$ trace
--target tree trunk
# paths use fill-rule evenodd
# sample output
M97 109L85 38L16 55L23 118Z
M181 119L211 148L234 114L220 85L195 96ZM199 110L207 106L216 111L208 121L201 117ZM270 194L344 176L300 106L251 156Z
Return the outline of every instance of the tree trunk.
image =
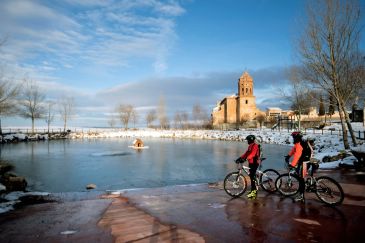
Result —
M64 118L63 116L64 122L64 134L66 132L67 122L67 114L64 114Z
M341 106L343 113L344 117L343 118L345 122L350 133L351 139L352 137L353 145L356 146L357 146L357 142L356 137L353 130L349 116L346 110L346 108L342 99L340 100L339 101L339 106Z
M355 146L356 148L357 144L357 140L353 130L349 116L346 110L344 108L344 114L346 123L351 136L353 142L353 146Z
M344 116L342 108L340 105L337 105L338 107L341 123L342 129L343 141L345 150L346 149L350 149L349 142L348 144L347 130L344 119Z
M35 123L34 125L35 121L34 117L31 118L32 122L32 134L34 134L34 129Z

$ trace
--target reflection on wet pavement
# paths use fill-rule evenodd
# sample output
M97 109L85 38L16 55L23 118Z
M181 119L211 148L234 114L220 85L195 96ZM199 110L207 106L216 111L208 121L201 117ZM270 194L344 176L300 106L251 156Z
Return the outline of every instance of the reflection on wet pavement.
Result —
M202 185L191 187L170 189L162 188L133 192L129 192L125 194L136 206L165 222L176 224L196 232L205 237L208 242L319 242L355 242L363 236L362 224L365 219L365 201L360 197L365 189L364 185L345 184L344 188L346 195L343 205L336 207L329 207L319 201L314 193L306 193L306 203L296 203L290 198L284 198L276 194L270 194L260 189L257 200L248 200L245 195L236 199L230 198L223 190ZM362 201L353 201L358 198Z

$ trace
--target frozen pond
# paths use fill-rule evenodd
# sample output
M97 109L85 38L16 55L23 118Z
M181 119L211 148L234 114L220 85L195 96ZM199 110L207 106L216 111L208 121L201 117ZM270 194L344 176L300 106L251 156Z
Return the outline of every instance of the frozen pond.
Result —
M234 160L247 149L247 143L243 142L208 140L168 139L147 138L143 139L144 144L150 148L137 150L127 147L133 144L134 139L114 138L112 139L57 140L1 145L1 158L15 165L14 173L26 177L30 190L58 192L85 191L86 185L92 183L97 185L97 190L108 190L134 188L146 188L163 186L213 182L222 180L227 173L235 169ZM263 162L263 168L273 168L280 169L283 165L283 156L290 150L288 146L264 144L264 156L268 159Z

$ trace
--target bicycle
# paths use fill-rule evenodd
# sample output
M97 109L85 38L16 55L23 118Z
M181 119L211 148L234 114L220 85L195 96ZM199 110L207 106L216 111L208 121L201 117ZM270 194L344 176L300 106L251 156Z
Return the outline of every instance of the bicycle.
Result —
M227 194L234 198L239 197L246 191L248 186L246 177L249 177L249 167L242 164L244 163L238 163L237 166L238 171L231 172L227 174L224 180L224 189ZM272 169L267 169L261 172L262 162L260 164L256 172L256 180L255 182L257 186L257 189L259 185L263 190L272 193L276 191L275 183L276 179L280 174L276 170ZM265 160L265 158L262 158L261 161Z
M315 177L313 167L316 166L316 163L310 162L303 162L304 166L311 165L311 169L309 173L304 173L305 185L305 191L315 193L318 198L324 203L328 205L333 206L339 205L343 202L344 198L344 192L340 184L335 180L327 176L323 176ZM286 196L293 196L299 192L299 183L300 179L297 171L293 168L288 168L288 173L281 174L276 180L275 183L276 188L281 195ZM299 173L303 173L302 171Z

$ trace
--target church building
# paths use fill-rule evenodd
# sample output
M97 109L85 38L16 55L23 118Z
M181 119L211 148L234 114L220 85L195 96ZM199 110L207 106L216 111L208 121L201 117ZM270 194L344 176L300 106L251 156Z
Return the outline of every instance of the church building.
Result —
M254 120L259 114L264 113L256 107L256 103L254 93L254 83L252 77L245 71L238 80L238 94L228 96L221 100L213 110L212 115L213 126L215 127L226 124L242 124L242 123Z

